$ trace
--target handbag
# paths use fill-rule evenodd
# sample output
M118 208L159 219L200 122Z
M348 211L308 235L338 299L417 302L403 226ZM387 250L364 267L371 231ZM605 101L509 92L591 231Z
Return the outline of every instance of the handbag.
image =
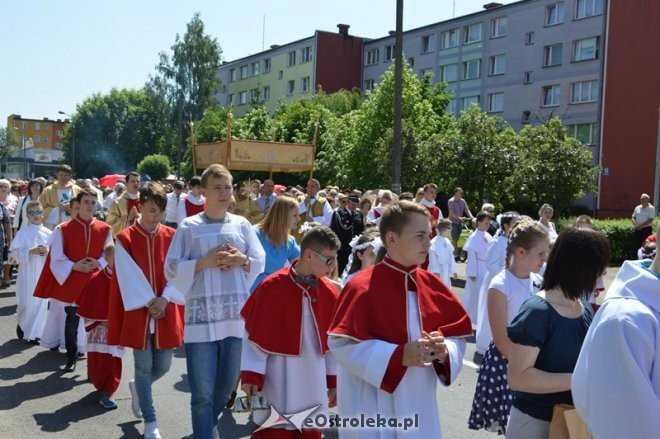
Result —
M549 439L593 439L586 424L573 405L567 404L556 404L553 409L553 414L550 425L549 435Z

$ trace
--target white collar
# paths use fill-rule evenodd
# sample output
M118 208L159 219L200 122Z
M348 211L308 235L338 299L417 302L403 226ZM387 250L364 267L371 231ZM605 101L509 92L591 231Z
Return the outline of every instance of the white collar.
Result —
M425 206L430 208L435 206L436 203L434 201L430 201L425 198L422 198L420 202L420 204L424 205Z

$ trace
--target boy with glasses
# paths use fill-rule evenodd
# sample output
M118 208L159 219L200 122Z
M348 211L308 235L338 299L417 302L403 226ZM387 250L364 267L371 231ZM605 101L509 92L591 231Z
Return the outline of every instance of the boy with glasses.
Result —
M313 226L304 235L301 242L301 258L292 266L284 268L266 278L252 294L241 311L241 315L245 321L246 333L243 339L241 370L242 389L248 397L262 393L278 413L294 413L318 406L309 416L323 414L328 417L328 407L335 406L336 392L336 364L328 349L327 336L338 294L333 284L326 278L333 269L340 241L333 231L324 226ZM322 437L319 430L305 431L305 437ZM280 320L282 316L287 316L285 321Z

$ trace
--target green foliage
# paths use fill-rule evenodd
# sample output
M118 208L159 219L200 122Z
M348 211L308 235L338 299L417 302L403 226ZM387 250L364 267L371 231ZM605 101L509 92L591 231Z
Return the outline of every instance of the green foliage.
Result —
M14 151L19 148L19 143L20 141L16 132L13 127L0 127L0 159L4 158L8 156Z
M599 172L599 167L593 165L593 158L591 152L587 149L576 139L568 136L566 129L562 126L561 121L556 117L541 125L526 126L521 130L518 136L520 155L520 160L514 180L517 190L526 195L539 206L544 203L550 203L558 213L583 196L585 192L596 192L595 181Z
M137 170L142 174L146 174L150 176L152 180L161 180L167 177L171 171L169 158L167 156L160 154L153 154L143 158L137 165Z

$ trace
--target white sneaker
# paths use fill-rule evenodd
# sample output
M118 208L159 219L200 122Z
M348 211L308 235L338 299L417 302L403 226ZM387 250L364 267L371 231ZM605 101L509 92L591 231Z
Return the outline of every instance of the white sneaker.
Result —
M155 421L153 422L145 422L144 425L144 431L143 435L144 439L162 439L157 426L157 422Z
M141 419L142 417L142 413L140 407L135 384L135 380L133 379L129 381L129 388L131 395L132 400L131 403L131 408L133 413L136 418Z
M213 430L213 438L216 439L220 439L220 435L219 430L217 425L216 425Z

